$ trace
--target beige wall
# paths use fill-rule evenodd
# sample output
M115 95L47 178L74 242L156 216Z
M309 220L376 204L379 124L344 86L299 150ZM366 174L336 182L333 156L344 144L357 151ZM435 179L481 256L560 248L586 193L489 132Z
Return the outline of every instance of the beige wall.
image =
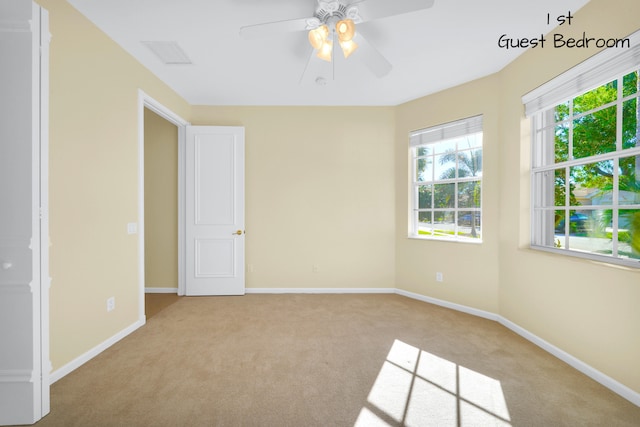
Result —
M396 260L396 285L400 289L492 312L498 312L499 272L499 261L497 255L499 246L498 233L499 194L497 190L499 182L499 102L495 95L499 90L499 79L494 76L483 79L401 105L396 112ZM409 196L410 164L408 148L408 136L411 131L479 114L483 115L483 140L482 243L461 243L414 239L408 238L409 226ZM444 282L436 282L436 272L443 273Z
M429 296L497 313L634 390L640 393L640 371L636 362L640 359L640 271L529 250L529 151L529 125L524 116L521 96L594 54L595 50L547 48L528 51L498 74L402 105L397 110L396 186L397 198L397 287ZM455 244L412 240L407 238L408 174L407 132L411 130L480 113L484 114L483 229L484 241L483 245ZM583 30L591 37L625 37L639 28L640 3L635 0L604 1L594 0L576 13L572 26L564 26L567 36L581 37ZM445 279L444 283L434 283L435 271L443 271Z
M144 113L144 148L145 216L145 286L153 288L170 288L177 289L178 284L178 130L176 126L149 110L145 108Z
M393 108L285 107L210 107L198 106L193 108L192 123L237 126L246 126L246 239L247 287L262 288L388 288L394 286L394 221Z
M50 47L50 231L51 238L50 269L52 280L50 302L50 326L51 358L54 370L58 369L138 321L138 235L127 235L127 224L138 220L138 94L139 88L180 115L187 116L191 107L63 0L39 0L40 4L50 12L50 29L53 36ZM106 299L115 296L116 309L107 314Z

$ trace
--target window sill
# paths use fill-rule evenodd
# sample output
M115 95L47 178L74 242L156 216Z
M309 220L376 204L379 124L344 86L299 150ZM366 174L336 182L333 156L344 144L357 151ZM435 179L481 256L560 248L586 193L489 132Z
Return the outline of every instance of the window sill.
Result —
M483 243L482 239L461 239L445 238L429 236L416 235L410 234L407 239L426 241L446 242L451 243L456 243L473 244L478 245Z
M606 256L570 250L552 248L544 246L531 245L529 248L535 251L545 252L551 254L566 256L573 258L581 259L608 266L615 267L623 266L635 269L640 269L640 260L625 258L614 258Z

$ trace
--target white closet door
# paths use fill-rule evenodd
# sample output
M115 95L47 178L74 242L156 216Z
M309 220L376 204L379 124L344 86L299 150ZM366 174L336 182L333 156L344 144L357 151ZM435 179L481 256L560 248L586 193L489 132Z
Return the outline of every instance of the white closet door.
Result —
M1 0L0 5L0 56L2 63L0 70L0 319L0 424L33 424L49 412L48 292L49 281L48 272L47 165L47 148L48 38L48 14L34 3L22 0Z

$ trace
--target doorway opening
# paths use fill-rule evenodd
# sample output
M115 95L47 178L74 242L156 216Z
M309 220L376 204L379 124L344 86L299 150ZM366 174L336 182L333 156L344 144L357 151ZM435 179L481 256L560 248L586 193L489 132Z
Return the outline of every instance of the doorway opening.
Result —
M177 300L178 280L178 132L177 126L145 107L144 112L144 172L145 234L145 314L147 320L169 305Z
M184 294L184 195L182 189L184 185L184 172L183 163L185 130L189 123L143 92L139 90L139 125L138 148L139 154L138 225L139 317L141 321L146 322L146 291L173 294L179 296ZM165 300L157 304L150 301L152 315L156 313L158 308L168 305Z

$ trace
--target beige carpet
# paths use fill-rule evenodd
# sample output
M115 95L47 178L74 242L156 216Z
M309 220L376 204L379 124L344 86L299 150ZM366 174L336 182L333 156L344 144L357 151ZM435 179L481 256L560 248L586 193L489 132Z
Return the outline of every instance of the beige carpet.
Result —
M51 386L51 413L36 426L417 426L425 425L444 426L640 426L640 409L497 323L395 295L249 295L242 297L183 297L154 316L145 326Z
M145 293L145 315L147 320L154 316L158 313L166 308L170 305L178 301L180 298L177 294L173 293Z

